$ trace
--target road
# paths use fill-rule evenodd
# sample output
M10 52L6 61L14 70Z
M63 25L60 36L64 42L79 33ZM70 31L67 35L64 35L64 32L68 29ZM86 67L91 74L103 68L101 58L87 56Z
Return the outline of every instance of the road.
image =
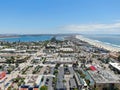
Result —
M49 81L48 82L48 90L54 90L52 86L53 77L48 77ZM51 71L50 74L52 75L54 71L54 67L51 67Z

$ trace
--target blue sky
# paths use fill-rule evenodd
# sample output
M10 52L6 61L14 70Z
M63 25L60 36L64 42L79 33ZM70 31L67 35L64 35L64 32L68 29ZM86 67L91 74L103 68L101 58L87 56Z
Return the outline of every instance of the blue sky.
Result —
M77 33L94 34L92 33L99 34L107 34L120 33L120 0L0 0L0 33L2 34L6 33L23 34L27 34L55 33Z

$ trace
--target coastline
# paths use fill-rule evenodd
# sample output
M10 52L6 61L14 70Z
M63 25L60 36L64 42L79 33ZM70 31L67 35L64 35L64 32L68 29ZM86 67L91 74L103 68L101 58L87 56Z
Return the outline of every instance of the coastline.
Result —
M19 38L19 36L12 36L10 37L0 37L0 39L4 39L13 38Z
M88 43L96 47L101 48L108 50L112 52L119 52L120 51L120 47L117 47L117 45L113 45L109 43L105 43L100 41L87 38L81 35L77 35L75 36L78 40L79 39Z

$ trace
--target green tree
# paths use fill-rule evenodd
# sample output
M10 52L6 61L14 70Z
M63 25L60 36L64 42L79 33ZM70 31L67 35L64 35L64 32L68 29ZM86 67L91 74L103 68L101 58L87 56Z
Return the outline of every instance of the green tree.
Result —
M114 90L119 90L119 88L115 87Z
M56 75L58 74L58 70L55 70L53 74Z
M16 62L15 61L15 59L12 55L11 58L10 58L5 61L9 64Z
M17 63L15 63L16 68L20 65Z
M120 61L120 54L118 57L118 61Z
M89 84L90 86L90 80L89 79L85 79L85 80L88 86Z
M99 90L99 88L97 87L93 90Z
M48 87L44 85L45 86L41 86L40 90L48 90Z
M51 38L51 42L56 42L56 40L57 42L56 37L52 37L54 38Z
M12 88L10 85L7 90L11 90Z
M74 90L79 90L76 88L74 88Z
M64 83L66 83L66 80L61 81Z
M53 78L53 81L52 81L55 85L57 81L57 78Z

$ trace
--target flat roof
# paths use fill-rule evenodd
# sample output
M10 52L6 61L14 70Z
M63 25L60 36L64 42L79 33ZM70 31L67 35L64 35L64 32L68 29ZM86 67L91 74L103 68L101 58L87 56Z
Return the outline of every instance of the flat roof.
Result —
M108 64L112 65L112 66L120 71L120 63L113 63L111 62Z
M41 75L37 76L38 75L31 75L31 74L27 76L25 80L25 85L34 86L32 85L36 82L37 85L39 85L41 81L42 76Z
M79 74L77 73L73 74L75 75L75 79L76 79L78 85L84 85L84 83L81 78Z
M36 84L39 85L40 85L41 80L43 76L44 75L39 75L36 81Z
M111 72L106 70L101 70L97 71L93 71L95 72L91 71L88 71L91 76L96 83L120 83L120 78L118 76Z
M73 49L71 48L60 48L60 50L65 51L73 51Z
M5 49L0 50L2 51L15 51L17 49L9 48L5 48Z

